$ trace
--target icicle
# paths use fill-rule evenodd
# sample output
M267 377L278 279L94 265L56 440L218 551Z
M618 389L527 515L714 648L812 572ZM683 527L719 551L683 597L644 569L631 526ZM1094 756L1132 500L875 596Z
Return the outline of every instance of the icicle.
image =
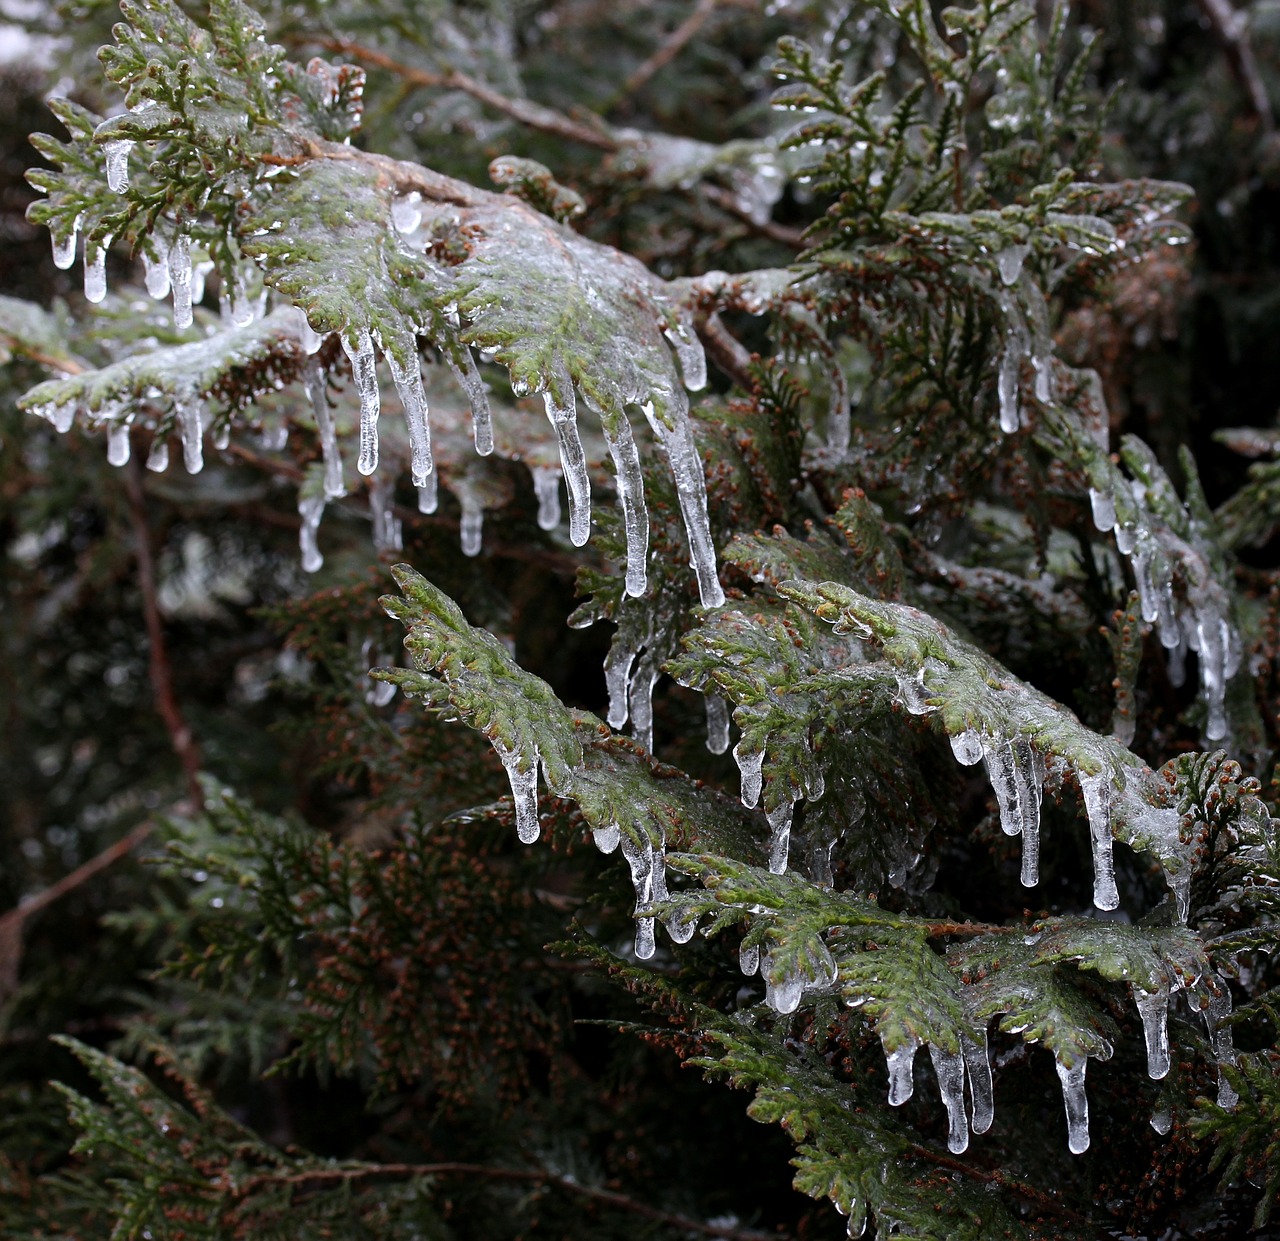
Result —
M985 754L982 737L976 730L968 729L960 733L951 735L949 741L955 757L962 765L971 766L981 761Z
M1227 657L1231 637L1227 622L1207 608L1195 617L1201 684L1207 711L1205 735L1211 741L1221 740L1227 736L1228 726L1225 711L1225 696Z
M747 740L743 738L733 747L733 754L740 771L741 781L741 801L746 808L754 808L758 803L762 785L762 768L765 755L763 748L756 752L743 751Z
M117 467L122 467L129 462L130 454L130 441L129 424L126 419L120 418L109 423L107 429L107 457L110 464Z
M1138 540L1138 529L1127 522L1113 526L1118 550L1125 555L1131 555Z
M317 331L312 327L305 311L300 307L296 307L297 313L297 331L300 344L305 355L310 356L316 354L322 346L325 336Z
M761 959L761 971L766 987L766 1003L777 1012L782 1015L793 1013L798 1007L803 994L804 982L799 972L789 971L780 978L776 978L771 956L766 950Z
M1090 1143L1088 1128L1089 1123L1088 1104L1085 1088L1085 1079L1087 1067L1087 1056L1082 1056L1074 1066L1068 1066L1055 1055L1055 1063L1062 1090L1068 1130L1068 1146L1072 1154L1081 1154L1088 1150Z
M714 754L724 754L728 748L730 737L730 713L725 699L718 694L705 694L705 704L707 723L707 749Z
M224 451L228 449L230 442L231 429L229 417L218 424L213 433L213 445L217 451ZM287 432L287 428L281 428Z
M787 868L794 802L789 800L784 800L775 809L765 812L770 826L770 836L768 860L768 868L771 873L784 874Z
M1018 382L1021 360L1021 354L1009 345L1001 358L998 379L999 418L1001 430L1008 435L1018 431L1020 424L1020 418L1018 406Z
M403 407L411 448L411 475L415 487L423 486L428 475L434 471L428 416L428 406L421 375L421 368L414 339L410 337L406 344L407 361L402 365L397 359L393 351L384 348L383 352Z
M1223 1072L1223 1064L1234 1064L1236 1059L1231 1026L1225 1023L1233 1009L1229 990L1225 981L1218 981L1218 990L1211 995L1208 1007L1202 1011L1209 1036L1212 1050L1218 1064L1218 1106L1226 1110L1234 1109L1240 1099Z
M185 467L190 474L200 473L203 466L203 411L200 399L196 396L175 397L175 411L181 437Z
M107 289L105 265L107 251L111 238L107 235L94 250L92 259L90 258L89 243L86 239L84 262L84 297L91 303L99 303L104 300Z
M1155 1081L1167 1076L1171 1066L1167 1028L1168 992L1162 983L1156 992L1149 992L1133 983L1132 990L1136 1006L1142 1021L1146 1045L1149 1076Z
M482 550L484 510L478 499L470 488L455 488L461 508L459 530L461 550L465 556L472 557L478 556Z
M1023 817L1015 777L1015 760L1011 743L995 740L987 744L985 752L986 766L997 800L1002 830L1006 835L1016 836L1022 833Z
M888 1101L891 1106L896 1107L902 1106L912 1097L914 1085L913 1080L913 1067L915 1056L920 1045L919 1041L909 1038L909 1041L892 1051L885 1046L886 1063L889 1081L888 1094Z
M608 855L613 853L618 847L621 837L620 826L616 823L611 823L601 827L592 829L594 843L601 853Z
M979 1041L962 1034L961 1041L972 1101L972 1131L976 1134L985 1133L991 1126L994 1116L993 1085L988 1046L987 1031L982 1029Z
M687 910L671 914L663 918L663 924L671 940L678 944L687 943L697 931L699 915L696 911Z
M152 235L152 241L156 248L159 257L153 259L146 249L142 249L142 260L144 268L144 281L147 292L154 300L164 300L170 293L170 279L168 250L164 243Z
M72 224L69 234L64 238L59 239L58 235L52 234L52 246L53 260L56 267L61 270L67 270L71 268L75 261L79 231L83 220L83 215L78 215Z
M739 964L741 972L746 976L752 976L758 971L760 960L760 947L755 944L749 946L744 943L739 950Z
M964 1084L965 1076L964 1059L959 1052L946 1052L931 1043L929 1049L942 1100L948 1116L948 1150L954 1154L960 1154L967 1150L969 1139L969 1126L964 1104Z
M181 234L175 238L167 259L173 302L173 313L175 326L180 329L190 327L193 320L192 271L189 249L189 239Z
M326 503L324 495L299 496L298 510L302 520L300 531L300 543L302 567L305 573L315 573L323 566L324 559L318 548L318 531Z
M562 405L550 390L543 393L546 414L556 432L569 502L569 527L570 539L574 546L582 546L588 541L590 530L590 488L585 457L576 422L576 404L571 384L565 379L561 385L566 402Z
M1004 285L1011 286L1017 282L1021 273L1024 261L1031 251L1031 247L1026 244L1011 244L997 254L997 263L1001 279Z
M643 596L647 587L647 562L649 538L649 519L644 494L643 478L640 461L629 422L623 413L615 419L602 415L601 424L615 467L615 482L622 511L626 538L626 568L625 591L633 597Z
M457 380L469 399L471 409L475 450L481 456L492 454L494 447L492 418L487 389L469 348L461 349L461 362L457 361L446 350L445 357Z
M628 693L631 671L637 652L623 650L616 638L605 661L604 670L609 703L607 721L612 728L620 729L626 724L628 716Z
M1111 831L1110 782L1109 774L1106 770L1091 776L1080 771L1078 778L1090 827L1095 875L1094 884L1094 905L1103 910L1115 909L1119 903L1115 879Z
M1148 623L1154 622L1159 614L1156 587L1154 581L1152 565L1153 549L1147 540L1140 540L1132 555L1132 562L1140 600L1142 619Z
M380 409L380 396L372 341L369 331L359 328L352 339L346 333L340 334L340 342L350 361L360 402L360 447L357 467L360 473L367 476L373 474L378 464L379 448L377 427Z
M233 271L228 298L228 317L234 326L243 327L254 321L255 317L254 305L245 288L241 271L237 266Z
M324 494L327 499L336 499L346 494L341 457L338 445L335 422L326 397L325 375L317 359L313 356L308 356L303 367L304 389L309 400L320 439L324 470Z
M424 485L417 489L419 512L428 515L434 514L438 507L438 472L433 471L427 478Z
M204 260L192 264L191 289L191 297L193 304L200 304L204 298L206 279L207 275L214 269L214 263L210 260Z
M169 461L169 447L166 439L158 435L152 441L145 467L150 471L161 473L167 469Z
M560 490L561 470L557 467L534 466L531 470L534 489L538 502L537 525L544 530L554 530L561 521Z
M658 419L651 402L643 407L650 424L663 443L676 487L689 545L691 560L698 581L700 600L703 607L720 607L726 598L717 576L715 548L712 542L702 461L693 438L688 416L688 408L682 392L675 394L671 409L673 428Z
M383 477L375 476L369 483L369 503L372 522L372 537L374 548L378 553L399 552L403 548L402 525L394 510L394 497L392 484Z
M113 193L122 194L126 192L129 186L128 165L128 156L135 144L133 139L114 139L103 143L106 177L108 187Z
M539 757L536 751L526 766L522 766L521 756L495 737L493 745L509 779L515 811L518 839L525 844L531 844L537 841L541 831L538 813L537 788Z
M826 443L828 450L840 458L846 457L849 449L852 425L849 389L843 369L833 351L828 359L831 388L828 409Z
M1172 1123L1172 1112L1166 1104L1161 1104L1152 1114L1149 1122L1152 1129L1158 1134L1163 1136L1169 1133Z
M1109 491L1104 491L1090 488L1089 493L1093 519L1096 529L1103 534L1112 530L1116 524L1116 513L1114 495Z
M665 862L660 852L655 857L655 850L651 842L647 841L639 847L625 833L621 838L622 851L629 865L636 899L635 914L640 915L665 893ZM635 947L636 956L641 959L649 959L655 951L654 920L651 916L637 916ZM663 874L659 881L660 870Z
M702 345L691 325L680 321L675 328L664 328L664 334L676 352L685 386L689 391L699 391L707 386L707 369L705 353Z
M1032 365L1035 377L1034 384L1034 391L1036 399L1042 403L1049 403L1052 399L1053 394L1052 381L1052 363L1049 357L1037 354L1032 356Z
M406 195L397 197L392 201L390 214L393 226L401 235L411 235L418 230L422 217L420 192L413 191Z
M646 660L631 678L629 694L629 711L631 719L633 739L645 749L651 752L653 747L652 691L659 677Z

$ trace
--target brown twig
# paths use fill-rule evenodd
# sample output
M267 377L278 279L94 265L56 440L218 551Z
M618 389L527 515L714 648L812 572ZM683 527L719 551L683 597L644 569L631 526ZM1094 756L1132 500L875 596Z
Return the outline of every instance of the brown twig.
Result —
M507 1168L460 1162L442 1162L425 1164L388 1163L352 1168L333 1168L275 1176L268 1174L251 1178L237 1185L236 1196L243 1197L259 1185L290 1183L297 1184L376 1177L473 1176L496 1180L521 1181L553 1185L567 1192L677 1228L726 1241L786 1241L784 1234L763 1232L728 1224L716 1224L657 1208L618 1192L583 1184L572 1178L544 1170Z
M164 636L163 621L159 610L150 535L139 467L134 456L124 471L126 492L134 534L139 586L142 595L144 616L149 642L149 672L154 704L168 731L172 747L183 768L192 805L198 807L204 803L199 783L200 755L190 729L186 723L174 693L171 667Z
M718 314L712 313L697 321L697 330L708 357L724 374L745 391L750 391L753 386L750 370L752 359L748 351L725 327Z
M1244 16L1236 10L1228 0L1198 0L1199 7L1224 46L1233 72L1246 94L1265 134L1272 134L1275 129L1275 122L1269 98L1246 33Z
M697 34L716 11L727 0L697 0L693 10L663 41L657 49L627 78L618 97L613 101L615 105L636 92L675 58Z

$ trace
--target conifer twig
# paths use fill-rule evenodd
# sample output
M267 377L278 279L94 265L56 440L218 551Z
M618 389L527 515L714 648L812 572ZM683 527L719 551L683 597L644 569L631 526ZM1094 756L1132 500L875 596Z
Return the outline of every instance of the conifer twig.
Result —
M788 1241L785 1234L710 1222L655 1207L619 1192L584 1184L569 1176L559 1175L545 1170L508 1168L462 1162L449 1161L423 1164L393 1163L319 1169L279 1175L263 1174L238 1183L235 1196L241 1199L258 1186L273 1184L295 1184L376 1177L477 1176L489 1179L533 1182L553 1185L568 1192L677 1228L726 1241Z

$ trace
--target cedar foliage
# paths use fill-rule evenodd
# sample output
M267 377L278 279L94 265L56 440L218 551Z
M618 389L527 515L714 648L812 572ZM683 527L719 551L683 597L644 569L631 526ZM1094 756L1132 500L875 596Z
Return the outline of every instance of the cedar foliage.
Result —
M8 814L0 974L6 1042L0 1168L6 1235L142 1238L895 1235L943 1238L1266 1235L1280 1188L1276 785L1275 384L1258 366L1274 317L1274 18L1263 4L1233 26L1218 5L973 3L654 4L613 16L578 2L268 7L124 0L119 24L96 2L47 16L76 96L49 103L64 136L36 135L25 231L50 233L59 272L83 259L85 290L17 258L0 310L3 375ZM120 839L144 854L72 885L54 915L20 902Z

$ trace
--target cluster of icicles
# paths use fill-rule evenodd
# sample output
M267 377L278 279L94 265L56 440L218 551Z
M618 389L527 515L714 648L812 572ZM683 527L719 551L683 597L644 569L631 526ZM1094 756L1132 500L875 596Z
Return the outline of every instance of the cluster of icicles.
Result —
M432 454L427 400L413 338L409 337L406 362L365 327L338 334L350 362L360 406L358 472L371 477L378 470L380 395L374 343L380 347L403 407L410 445L410 470L422 513L436 512L439 482ZM714 608L724 602L710 529L702 464L689 426L687 401L678 383L668 407L673 427L657 416L651 400L639 404L666 453L676 488L702 604ZM555 432L561 460L560 470L537 466L533 472L540 527L553 530L560 522L559 481L563 476L569 503L569 538L575 546L585 545L591 529L591 497L587 461L577 426L576 399L568 374L561 374L557 392L542 389L546 414ZM626 416L601 421L613 462L627 545L625 591L635 597L647 590L648 519L639 454ZM299 498L303 568L314 573L323 563L316 538L326 502L346 494L335 427L325 400L323 374L313 359L303 374L321 441L324 464L324 494ZM204 277L213 264L192 264L189 239L181 233L168 245L155 234L149 239L160 257L143 252L147 291L158 300L172 295L175 326L185 328L193 323L193 305L203 299ZM475 449L481 457L494 452L493 427L487 391L469 347L442 351L471 405ZM707 383L706 355L691 324L682 321L674 330L663 323L663 332L676 356L685 387L697 392ZM182 434L186 467L194 473L202 467L201 443L206 422L197 394L175 397L175 416ZM461 506L461 550L472 556L480 553L484 510L478 493L462 478L450 482ZM391 486L374 481L369 488L375 543L381 549L399 550L399 528L391 508ZM101 302L106 294L105 257L112 238L106 237L91 250L87 238L84 249L84 292L90 302ZM115 193L127 192L130 139L104 143L108 186ZM128 461L128 414L120 407L98 415L108 422L109 459L117 465ZM406 238L417 232L422 218L416 192L392 202L392 226ZM238 278L224 301L225 316L236 326L248 325L265 307L253 307ZM74 264L81 219L76 220L68 237L53 239L54 264L65 270ZM299 307L297 334L310 360L324 341ZM167 445L158 439L147 465L158 471L168 467ZM75 410L48 411L52 421L69 426ZM529 395L513 383L517 396Z

